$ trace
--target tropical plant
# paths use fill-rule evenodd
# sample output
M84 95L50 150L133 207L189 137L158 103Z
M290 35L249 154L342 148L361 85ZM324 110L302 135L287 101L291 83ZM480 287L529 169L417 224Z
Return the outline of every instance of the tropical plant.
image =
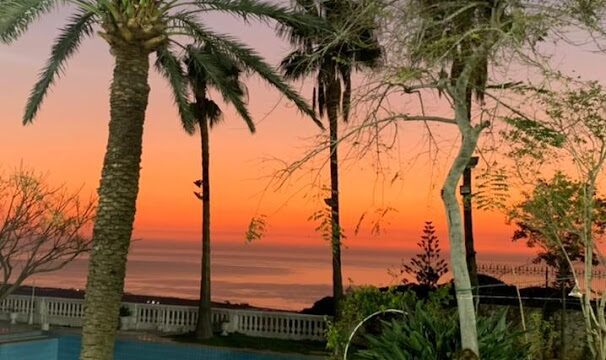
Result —
M343 286L341 266L341 249L342 231L340 222L338 136L339 114L346 123L349 119L352 88L351 76L354 70L378 67L381 56L381 49L374 33L376 27L375 14L369 11L369 2L365 0L344 1L332 0L318 2L311 0L296 0L296 6L305 13L313 17L324 19L332 30L332 36L316 32L301 32L298 28L282 27L281 33L286 35L295 49L283 59L281 66L286 77L295 80L312 77L316 82L313 92L313 107L318 109L320 116L326 114L329 124L330 178L330 197L324 200L330 209L333 280L333 294L335 309L337 316L339 303L343 295Z
M410 359L427 360L454 359L480 359L472 352L468 355L466 349L461 348L460 339L457 335L459 331L459 325L456 310L441 308L439 303L418 301L413 308L408 309L408 315L404 319L395 318L388 322L383 320L380 334L367 334L368 345L367 349L358 351L356 358L371 360L406 360ZM512 330L512 325L507 322L506 317L507 312L503 309L487 317L479 316L478 321L478 334L480 351L486 359L503 360L515 360L527 358L528 346L524 344L521 331ZM474 357L464 357L470 355Z
M352 332L361 321L368 316L378 311L390 309L403 309L416 301L416 296L411 292L399 292L394 288L390 288L384 291L372 286L364 286L348 291L341 304L340 317L336 321L329 323L329 327L327 335L327 346L333 353L334 359L342 359L344 355L344 349ZM352 341L353 346L360 337L358 333Z
M52 47L51 56L32 91L27 103L23 121L27 124L33 121L49 88L61 74L70 58L76 53L82 40L97 33L108 43L115 62L110 93L110 111L109 136L99 189L99 205L93 232L93 249L90 260L85 302L85 321L83 331L81 359L112 359L120 301L123 291L126 260L131 237L137 199L142 145L142 134L149 93L148 77L150 53L156 53L159 67L171 85L177 107L187 126L195 124L194 115L187 100L185 76L178 69L179 62L169 51L183 40L189 39L220 49L232 58L244 62L265 80L290 95L297 105L316 120L313 110L251 49L229 36L213 32L197 16L212 11L224 12L246 19L275 20L282 24L296 28L321 25L317 19L299 14L281 6L252 0L74 0L70 1L50 0L1 0L0 5L0 40L5 43L11 43L21 36L35 20L59 6L70 3L75 9ZM195 57L195 62L204 62L204 58ZM219 82L223 79L212 79Z
M431 221L426 221L421 239L416 245L424 252L415 255L415 257L410 260L409 264L403 263L401 268L400 275L405 273L414 276L419 284L428 287L435 288L439 280L448 270L446 261L442 259L440 253L441 251L438 237L435 234L435 229ZM407 282L404 278L403 283Z
M464 352L459 335L458 312L454 309L449 287L443 287L429 293L427 298L420 298L412 291L399 292L394 288L384 291L370 287L364 287L348 293L343 302L343 311L342 318L330 325L328 335L328 347L333 350L334 359L343 359L343 350L349 340L350 334L363 319L368 319L368 315L389 309L401 310L405 313L392 316L380 315L366 321L353 336L347 354L349 359L389 360L407 360L412 359L427 360L458 359L460 354ZM506 310L496 312L487 317L478 317L478 330L480 351L485 354L487 359L513 360L524 359L529 347L524 342L520 332L506 321Z
M206 43L199 46L188 46L183 60L192 101L190 105L196 121L194 128L188 123L189 119L182 117L184 127L188 133L192 134L195 127L199 130L201 138L202 178L194 182L201 191L195 194L202 202L202 269L200 285L200 298L197 324L195 334L198 339L206 339L212 337L211 294L211 269L210 184L210 141L209 130L221 122L223 114L218 104L211 97L210 91L215 90L222 95L225 102L233 105L239 115L246 123L251 133L255 133L255 125L247 109L247 94L245 85L241 80L244 70L254 73L258 70L249 65L245 59L238 59L211 44ZM291 93L283 88L276 87L288 98L296 103L298 99Z

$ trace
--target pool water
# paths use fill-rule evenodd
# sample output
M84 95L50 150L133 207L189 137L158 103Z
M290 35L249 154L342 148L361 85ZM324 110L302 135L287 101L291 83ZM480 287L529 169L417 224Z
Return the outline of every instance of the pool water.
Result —
M114 360L249 360L309 360L315 358L301 355L293 355L271 354L219 348L213 348L194 345L169 344L119 340L116 343ZM0 360L78 360L80 345L80 336L67 335L51 338L11 343L0 344Z

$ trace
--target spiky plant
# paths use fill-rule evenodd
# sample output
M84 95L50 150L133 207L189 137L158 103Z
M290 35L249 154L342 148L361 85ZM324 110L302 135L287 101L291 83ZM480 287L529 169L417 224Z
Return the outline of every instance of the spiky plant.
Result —
M297 107L317 121L311 108L251 49L231 37L213 32L198 18L199 14L214 11L229 13L244 19L274 20L279 23L298 28L321 26L317 19L299 14L282 6L250 0L0 0L0 41L10 43L17 39L41 16L60 6L69 6L73 13L52 47L51 55L28 99L23 120L26 125L33 121L49 88L61 74L70 58L75 54L83 40L96 34L105 39L115 60L110 95L110 109L109 136L99 189L99 204L93 232L93 249L90 260L85 302L85 320L83 331L81 359L103 360L112 358L120 302L122 297L126 262L136 207L142 147L142 135L149 91L148 78L150 54L156 53L159 60L158 66L169 81L177 106L186 126L195 125L195 117L187 99L186 79L178 66L179 62L171 53L169 49L182 46L178 42L184 40L208 45L220 50L258 74L293 100ZM205 58L201 57L197 61L204 64ZM230 101L233 94L226 93Z
M342 230L340 225L338 155L338 134L339 114L346 123L349 117L352 88L352 74L356 69L373 68L378 65L381 57L381 49L374 33L377 25L375 9L365 0L330 0L319 2L312 0L295 0L297 7L309 15L326 21L332 32L332 36L317 32L301 32L298 28L282 27L279 32L289 39L295 49L282 60L281 67L286 77L295 80L311 77L315 78L315 85L313 93L313 106L318 109L320 116L326 114L329 123L330 177L331 197L325 200L331 211L332 235L331 239L333 278L333 294L335 306L335 314L338 314L338 305L343 295L343 289L341 269L341 246Z

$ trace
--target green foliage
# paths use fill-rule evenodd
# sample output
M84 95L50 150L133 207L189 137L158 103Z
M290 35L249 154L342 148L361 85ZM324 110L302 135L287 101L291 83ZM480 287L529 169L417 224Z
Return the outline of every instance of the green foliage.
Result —
M527 335L529 351L529 357L532 359L554 359L554 348L555 347L560 335L554 325L548 321L544 321L542 314L538 312L533 312L528 318L528 330Z
M404 319L394 319L389 322L384 322L381 335L368 335L368 349L359 351L355 358L371 360L408 360L412 359L427 360L456 359L461 351L458 317L456 311L439 308L434 308L431 302L427 303L417 302L413 312ZM521 332L512 332L506 320L506 311L501 311L489 317L478 317L478 336L480 353L484 359L499 360L517 360L526 358L528 347L522 343Z
M9 43L20 37L28 28L30 24L43 14L51 11L60 0L2 0L0 3L0 41Z
M348 121L350 108L352 89L351 75L356 69L377 67L382 56L382 51L375 33L378 26L376 6L380 1L355 0L349 1L330 0L317 3L306 0L298 0L294 2L298 10L325 23L329 32L310 32L287 26L281 28L280 33L288 38L295 49L283 59L280 65L286 78L293 79L301 79L307 76L312 76L317 80L313 92L313 107L318 109L320 116L329 110L328 106L333 106L335 112L340 109L344 121ZM336 98L338 102L329 104L328 98Z
M129 307L125 306L121 306L119 309L119 316L122 317L127 317L132 315L132 312Z
M414 276L418 284L435 289L440 278L448 271L447 265L445 260L441 258L441 251L438 237L435 234L435 229L431 221L426 221L421 239L417 245L423 252L411 259L409 264L403 263L401 268L400 275L405 273ZM407 283L406 278L401 281Z
M473 202L478 210L504 210L506 207L510 197L509 190L508 175L506 170L502 167L491 167L477 176L476 177L476 192L472 195Z
M352 340L348 354L348 359L385 360L408 360L412 359L425 360L438 360L455 358L461 350L457 309L450 307L452 300L446 287L437 290L431 293L427 299L419 299L412 291L398 292L393 288L383 292L373 287L362 287L347 294L342 304L342 316L338 322L329 325L328 346L332 351L335 359L342 359L345 345L352 330L367 316L381 310L392 309L402 310L407 314L403 317L397 315L381 320L380 315L374 321L368 320L358 331ZM529 347L524 345L521 332L512 329L510 324L506 321L506 311L502 311L487 317L478 317L478 332L480 349L483 359L512 360L524 359Z
M32 121L40 107L49 87L53 84L56 78L61 75L67 61L78 49L83 39L93 34L92 24L93 22L93 14L89 12L78 12L69 19L68 24L62 29L60 34L52 48L51 56L42 72L38 81L32 90L26 106L25 114L23 118L23 123L28 123Z
M517 226L513 236L514 241L525 240L528 247L540 249L535 261L542 261L558 270L558 278L567 283L572 283L570 276L570 269L565 253L573 261L584 259L584 246L582 238L584 232L586 201L584 184L570 179L562 173L558 172L549 181L541 179L530 194L524 193L524 200L514 206L508 214L508 222L513 223ZM593 235L603 234L606 229L606 200L595 196L593 210Z
M332 211L330 207L325 207L321 209L316 211L309 216L307 220L316 223L315 231L321 235L323 240L330 242L332 241L332 236L333 226L338 226L337 224L333 224L332 217ZM346 237L344 233L342 228L339 227L338 230L339 235L339 239L345 239Z
M407 303L403 310L408 314L403 318L395 318L388 322L383 320L379 334L366 334L367 343L364 350L360 350L351 358L356 359L378 360L387 359L400 360L417 359L421 360L438 359L451 359L457 350L458 338L459 340L457 313L447 307L448 299L445 292L431 295L427 302L415 298L414 303Z
M601 146L606 140L606 93L599 83L591 82L572 87L570 79L564 79L563 90L557 92L544 90L539 91L535 94L540 105L544 108L545 116L534 119L515 117L504 119L512 127L500 133L509 142L511 149L507 155L519 162L520 167L527 168L529 163L540 164L554 162L568 156L572 157L577 166L586 171L599 163L602 152Z
M340 305L340 317L338 321L330 324L327 335L327 347L332 350L336 358L342 358L344 348L351 333L355 326L366 317L379 310L394 309L402 309L406 307L405 303L414 303L415 297L412 293L404 293L396 292L394 288L387 291L381 291L375 287L369 286L364 286L348 292Z
M92 36L95 24L103 29L97 33L114 48L129 46L138 47L145 51L157 51L158 59L156 66L169 81L184 125L189 132L193 131L191 110L187 105L186 87L183 83L183 72L175 64L176 55L169 52L183 48L180 42L185 39L209 47L225 56L223 59L238 65L243 71L249 71L257 74L295 103L298 109L311 117L322 128L314 112L301 96L281 78L276 70L268 64L253 50L228 35L213 33L198 18L198 14L210 11L217 11L235 15L243 19L274 20L281 24L298 29L313 29L318 32L322 31L324 24L315 17L301 14L279 5L252 0L201 0L195 1L145 0L101 1L81 0L74 2L75 11L52 48L52 53L31 94L24 116L24 122L31 122L35 117L46 94L56 78L61 74L69 58L75 54L82 40L87 36ZM38 16L50 11L55 6L64 5L65 1L53 0L1 0L0 5L0 41L9 43L18 38ZM251 127L252 123L246 111L245 103L230 93L222 93L236 108ZM220 79L215 75L214 80L220 84ZM218 72L209 71L210 76ZM208 63L210 69L214 63Z
M160 47L156 53L156 59L155 66L158 71L169 81L173 95L174 102L178 109L182 124L186 132L192 134L194 133L197 120L194 116L188 94L188 84L183 69L177 56L170 51L167 47Z

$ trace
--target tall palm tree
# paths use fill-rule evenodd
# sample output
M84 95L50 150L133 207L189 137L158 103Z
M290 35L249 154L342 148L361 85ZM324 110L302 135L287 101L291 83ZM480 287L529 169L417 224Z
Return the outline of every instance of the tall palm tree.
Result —
M36 19L61 5L71 4L73 14L52 47L51 55L28 99L23 120L25 124L32 123L49 88L61 73L70 57L76 53L82 40L95 34L95 28L100 27L99 35L107 42L114 59L113 78L110 91L110 115L108 140L99 189L99 203L93 231L93 248L90 259L85 302L85 320L83 332L81 359L107 360L112 358L120 302L122 298L127 255L130 243L137 199L142 147L142 136L149 91L148 77L150 54L155 52L160 60L159 66L170 82L180 114L192 124L194 117L186 99L185 78L177 69L178 60L171 56L169 49L179 44L177 39L189 39L201 43L209 43L245 63L267 81L291 96L297 105L316 120L312 109L276 74L274 70L249 48L232 38L209 30L198 18L198 14L213 11L230 13L243 18L273 19L283 24L303 27L319 23L312 18L301 16L286 8L253 0L52 0L0 0L0 41L10 43L19 38Z
M202 177L194 183L201 188L201 192L196 194L202 201L202 254L201 269L199 313L195 332L198 339L207 339L212 337L211 296L211 267L210 188L210 144L209 129L218 124L222 119L222 111L217 104L209 95L209 90L213 89L222 95L225 101L232 104L251 132L255 133L255 127L246 105L246 88L240 79L244 68L254 72L246 63L237 63L238 59L214 47L210 43L198 47L188 46L184 60L186 75L193 100L191 106L201 138ZM187 132L193 134L193 128L187 123L188 119L182 118L183 124ZM285 95L290 98L289 94Z
M339 114L346 123L349 116L351 92L351 77L354 70L377 67L381 57L381 50L374 33L376 27L374 16L365 13L369 6L362 0L329 0L318 2L311 0L296 0L297 7L310 16L325 20L335 36L325 36L325 34L311 31L301 32L298 28L281 27L280 32L288 37L295 49L282 60L281 67L286 77L295 80L313 76L316 80L313 95L314 109L317 104L320 116L327 115L329 127L330 173L330 197L324 201L330 207L331 217L331 238L333 281L333 296L336 316L338 313L338 305L343 295L343 287L341 265L341 246L342 232L340 224L339 194L338 137Z

